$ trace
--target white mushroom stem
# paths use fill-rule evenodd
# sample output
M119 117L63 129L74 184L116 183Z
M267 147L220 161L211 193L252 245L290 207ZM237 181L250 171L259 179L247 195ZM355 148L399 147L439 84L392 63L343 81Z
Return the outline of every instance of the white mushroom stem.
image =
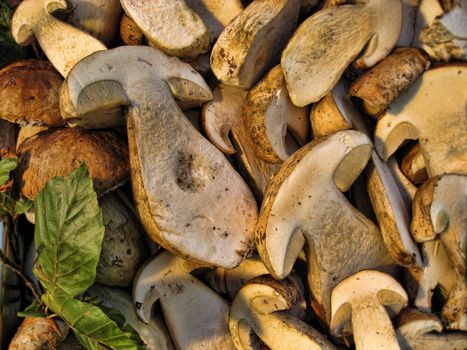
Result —
M407 304L408 298L404 289L393 277L377 271L361 271L338 284L334 289L331 296L332 312L331 330L334 335L341 336L349 333L349 319L351 319L351 325L357 350L383 349L388 350L400 350L390 318L383 304L388 306L397 313Z
M23 0L13 15L11 32L16 42L21 45L30 45L36 38L45 54L57 70L65 77L66 77L73 66L80 60L96 51L105 50L106 46L98 40L85 32L55 18L51 13L59 9L63 10L67 9L67 2L64 0Z

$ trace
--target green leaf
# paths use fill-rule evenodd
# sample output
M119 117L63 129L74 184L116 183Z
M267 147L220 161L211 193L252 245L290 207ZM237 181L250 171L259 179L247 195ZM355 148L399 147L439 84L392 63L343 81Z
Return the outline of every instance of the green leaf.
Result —
M10 172L16 168L18 164L18 158L5 158L1 160L0 161L0 185L2 185L8 181L10 176Z
M44 318L48 316L46 314L40 305L38 304L36 300L34 300L31 305L30 305L24 309L24 310L17 313L18 317L37 317Z
M101 210L98 205L97 196L93 188L93 182L84 163L78 168L72 171L67 179L57 177L49 180L42 191L38 193L34 202L36 223L35 228L35 242L37 257L34 272L45 289L52 295L60 293L65 293L71 296L76 296L86 291L94 283L97 264L100 256L104 232L104 228Z
M24 214L26 212L32 207L33 203L33 202L26 198L22 198L15 203L15 213L18 215Z
M14 212L15 202L13 198L6 193L0 192L0 215L8 215L13 216Z
M70 327L79 341L88 349L99 350L99 345L104 345L115 350L135 350L144 349L139 344L132 339L132 334L122 331L114 321L110 318L97 306L77 300L72 297L62 293L52 295L47 292L42 296L42 300L51 310L59 315Z

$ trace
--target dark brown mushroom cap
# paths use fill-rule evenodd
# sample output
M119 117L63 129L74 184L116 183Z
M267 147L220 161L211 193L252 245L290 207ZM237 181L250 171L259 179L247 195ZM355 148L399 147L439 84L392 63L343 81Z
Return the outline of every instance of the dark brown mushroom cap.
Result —
M19 147L17 151L20 160L16 175L23 195L30 199L34 199L36 195L43 187L48 180L56 176L67 176L71 170L78 167L84 160L94 181L94 187L98 194L101 195L117 187L127 180L129 176L128 148L112 131L76 129L65 128L46 131L24 141Z
M63 79L59 73L53 68L52 64L46 61L34 60L22 60L7 66L0 70L0 118L23 125L54 126L61 126L66 124L61 116L59 105L59 89L62 83Z

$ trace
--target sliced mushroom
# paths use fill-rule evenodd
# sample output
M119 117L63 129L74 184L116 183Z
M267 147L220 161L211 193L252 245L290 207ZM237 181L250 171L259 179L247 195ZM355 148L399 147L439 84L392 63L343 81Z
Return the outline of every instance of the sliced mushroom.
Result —
M121 17L120 26L120 36L125 45L141 45L143 42L144 35L143 33L132 19L125 14Z
M383 160L388 159L406 139L418 139L429 177L450 173L467 174L467 122L465 105L467 100L467 64L453 63L426 71L408 90L391 103L390 107L378 122L375 133L375 148Z
M399 317L398 327L395 332L402 350L454 350L466 348L467 340L467 334L460 332L442 333L443 327L441 320L435 315L422 312L416 309L411 308L403 311Z
M208 51L210 47L210 37L208 29L203 22L199 15L186 4L184 0L173 0L168 2L164 0L145 1L121 0L121 4L126 13L138 26L149 40L159 48L168 54L175 56L186 58L193 58Z
M427 181L428 177L423 156L420 151L420 145L417 143L406 153L401 162L401 170L408 179L415 185L420 185Z
M212 43L215 42L224 28L236 17L243 11L243 6L240 0L185 0L188 6L189 6L200 16L204 23L208 27Z
M365 48L363 53L356 63L362 68L371 67L387 55L397 42L401 28L402 16L402 8L400 0L370 0L364 4L346 5L322 9L304 21L294 34L283 53L281 63L292 102L298 106L304 106L311 103L316 102L329 93L351 62L355 60L361 51Z
M331 299L332 309L331 332L337 336L353 334L356 350L384 349L395 350L400 349L388 312L393 317L401 311L408 303L408 297L404 289L393 277L378 271L366 270L357 273L344 280L333 289Z
M415 37L415 29L416 21L420 0L401 0L402 4L403 12L403 16L402 27L399 39L396 45L397 47L401 47L410 46L413 41Z
M23 126L19 129L18 136L16 142L16 149L19 149L19 147L25 140L30 138L40 133L49 129L48 127L34 126Z
M280 163L288 158L299 147L291 147L287 142L287 130L294 135L300 146L306 143L309 131L307 112L305 108L296 107L290 100L281 66L279 65L268 72L264 78L252 89L249 92L245 101L243 109L243 120L247 129L250 133L256 153L261 159L271 163Z
M438 16L427 26L422 29L418 35L418 39L422 47L432 59L446 61L453 59L458 59L467 60L467 34L466 30L467 14L467 3L459 1L457 5L449 11Z
M155 315L149 319L146 323L141 321L137 316L134 309L131 294L120 289L114 288L110 288L97 285L93 285L87 292L91 295L99 298L105 306L114 308L121 312L125 318L125 322L134 328L140 336L147 348L147 350L174 350L175 348L172 342L169 332L160 315Z
M435 239L437 234L440 234L440 240L443 245L451 263L458 276L457 287L458 291L465 294L465 298L457 298L458 305L450 305L443 311L443 316L448 318L449 328L467 330L467 291L463 277L466 271L465 264L466 257L465 253L467 226L467 214L465 209L467 205L467 175L462 175L446 174L448 175L434 177L418 189L413 204L412 232L415 239L421 243ZM451 300L451 304L455 304L456 300Z
M210 61L210 55L208 54L202 54L191 60L188 60L187 63L189 63L198 73L204 77L208 76L211 70Z
M57 10L67 10L67 2L64 0L25 0L20 3L15 12L12 19L11 33L15 41L21 45L29 45L36 39L39 43L42 49L55 68L65 77L66 77L71 69L78 61L94 52L101 50L105 50L106 46L92 36L71 25L59 20L51 14Z
M236 154L240 167L247 175L257 197L262 198L266 187L270 179L277 171L280 166L268 163L258 158L254 150L253 142L242 118L242 109L247 92L243 89L220 84L213 92L213 100L204 105L202 114L203 122L203 126L207 136L212 143L222 151L227 154ZM231 133L234 145L232 143L229 138L229 133Z
M272 350L325 349L336 349L324 336L304 322L290 315L289 310L303 298L303 286L300 280L291 276L279 281L267 275L252 280L240 289L233 302L230 310L229 327L235 347L239 350L251 350L260 348L259 338Z
M338 96L335 96L338 86L319 101L312 106L310 117L313 137L317 139L329 136L339 131L347 130L352 128L351 120L346 119L348 114L344 113L341 113L337 103Z
M124 46L112 50L96 53L77 64L67 79L61 98L62 113L77 124L98 123L101 111L109 107L127 106L127 122L133 190L139 215L146 230L152 239L168 250L195 261L231 268L239 264L252 248L257 211L255 200L248 187L219 150L202 137L186 118L175 102L174 95L186 100L206 102L212 98L211 92L202 78L187 64L176 58L169 57L155 48L140 46Z
M426 56L419 49L411 47L395 49L393 53L386 57L371 69L367 71L356 80L350 88L349 95L358 98L364 111L373 117L377 117L384 112L392 101L397 98L400 93L405 90L430 66L430 62Z
M150 260L140 271L135 279L133 293L133 297L136 314L147 324L151 318L151 310L154 303L159 300L167 324L177 348L182 350L187 349L215 349L224 350L235 349L230 336L228 325L229 306L226 301L190 274L195 269L200 267L178 257L173 256L167 251Z
M67 22L85 31L104 43L108 45L113 39L117 31L122 10L119 0L68 0L69 6L71 9L71 13L66 19Z
M296 26L300 5L300 0L255 0L224 29L213 48L211 55L211 64L213 72L220 81L225 84L249 89L260 79L262 75L276 63L277 57L292 34Z
M357 131L341 131L327 138L308 144L298 151L285 162L268 186L259 217L256 232L257 248L266 267L276 278L283 278L289 274L299 253L307 242L308 277L310 290L313 294L313 307L319 318L328 325L330 319L330 297L332 288L350 275L363 269L388 269L394 264L385 247L378 228L348 202L342 192L348 190L365 166L371 155L372 146L367 136Z
M59 89L63 81L62 77L58 73L49 62L36 60L22 60L9 65L0 70L0 114L0 118L22 125L61 126L66 123L61 116L59 106Z
M24 196L32 200L50 178L57 176L67 176L71 171L85 161L93 180L95 190L101 195L119 186L129 178L128 153L127 149L114 133L109 131L94 131L68 128L66 129L54 129L46 131L24 141L19 147L17 151L20 160L17 170L18 183Z

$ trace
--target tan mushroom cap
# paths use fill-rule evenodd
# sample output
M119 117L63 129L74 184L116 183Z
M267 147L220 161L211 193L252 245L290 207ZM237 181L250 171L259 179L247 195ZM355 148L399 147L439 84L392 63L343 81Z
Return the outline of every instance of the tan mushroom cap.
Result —
M0 70L0 118L23 125L52 126L61 126L66 123L61 117L59 105L59 89L63 80L61 76L53 67L49 62L37 60L22 60L7 66Z
M57 129L44 132L24 141L18 149L20 161L17 171L17 175L21 189L22 194L29 199L34 199L36 195L43 187L48 180L56 176L66 176L72 170L85 161L93 180L96 191L101 195L112 189L117 187L128 179L129 175L128 151L126 147L113 132L76 129Z

